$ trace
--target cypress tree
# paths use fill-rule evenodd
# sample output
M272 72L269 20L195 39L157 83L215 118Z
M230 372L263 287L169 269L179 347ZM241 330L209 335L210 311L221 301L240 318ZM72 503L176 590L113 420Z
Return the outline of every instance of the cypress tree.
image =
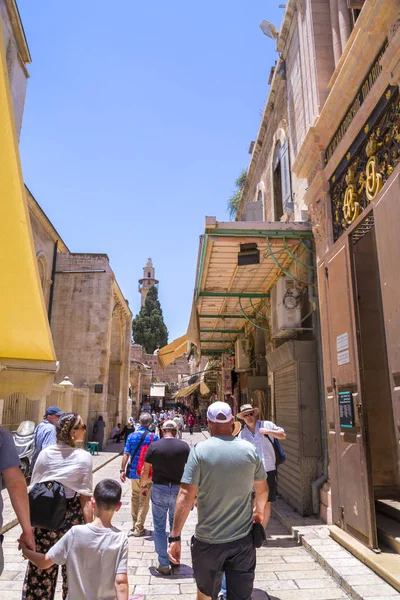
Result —
M160 303L158 299L158 287L152 286L147 294L145 302L140 311L133 321L132 325L133 337L135 343L142 345L145 349L146 353L151 354L159 347L165 346L168 342L168 331L163 319L163 315Z

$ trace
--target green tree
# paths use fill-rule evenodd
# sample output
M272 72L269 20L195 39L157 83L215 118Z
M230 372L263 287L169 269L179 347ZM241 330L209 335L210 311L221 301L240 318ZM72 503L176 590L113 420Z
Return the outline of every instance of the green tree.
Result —
M229 198L227 202L227 209L230 219L234 219L238 210L242 196L243 190L246 182L247 174L247 170L245 169L241 171L241 172L235 182L236 190Z
M163 319L163 315L160 303L158 299L158 287L152 286L149 290L144 304L139 313L132 322L132 329L134 342L141 345L145 348L146 353L151 354L159 347L165 346L168 342L168 331Z

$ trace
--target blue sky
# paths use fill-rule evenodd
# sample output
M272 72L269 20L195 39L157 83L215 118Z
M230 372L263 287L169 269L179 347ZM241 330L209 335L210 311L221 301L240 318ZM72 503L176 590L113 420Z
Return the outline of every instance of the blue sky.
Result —
M279 26L283 15L282 0L155 1L55 0L19 0L19 6L32 57L20 146L25 181L72 252L106 252L121 288L135 315L140 306L137 284L148 256L152 257L160 284L160 298L171 341L186 331L191 306L199 238L204 229L205 215L215 215L219 221L227 220L226 201L234 188L234 180L249 161L248 148L257 133L267 93L270 69L276 59L275 43L261 34L259 24L265 17Z

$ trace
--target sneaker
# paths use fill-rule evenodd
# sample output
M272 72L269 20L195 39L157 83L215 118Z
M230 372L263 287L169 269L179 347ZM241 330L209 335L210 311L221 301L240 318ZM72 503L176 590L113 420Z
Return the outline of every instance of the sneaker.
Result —
M134 529L132 533L133 536L136 537L141 537L145 535L146 534L145 530L140 531L136 529Z
M156 571L162 575L166 576L170 576L171 574L171 567L169 566L164 567L159 564L158 564L156 568Z

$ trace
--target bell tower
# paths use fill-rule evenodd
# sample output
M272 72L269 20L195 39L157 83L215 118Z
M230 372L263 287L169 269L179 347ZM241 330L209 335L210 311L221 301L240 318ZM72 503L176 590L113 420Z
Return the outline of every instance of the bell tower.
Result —
M141 295L141 307L143 307L148 292L151 286L155 285L159 283L159 281L155 279L155 270L151 258L148 258L147 262L143 270L143 278L139 280L139 286L138 290Z

